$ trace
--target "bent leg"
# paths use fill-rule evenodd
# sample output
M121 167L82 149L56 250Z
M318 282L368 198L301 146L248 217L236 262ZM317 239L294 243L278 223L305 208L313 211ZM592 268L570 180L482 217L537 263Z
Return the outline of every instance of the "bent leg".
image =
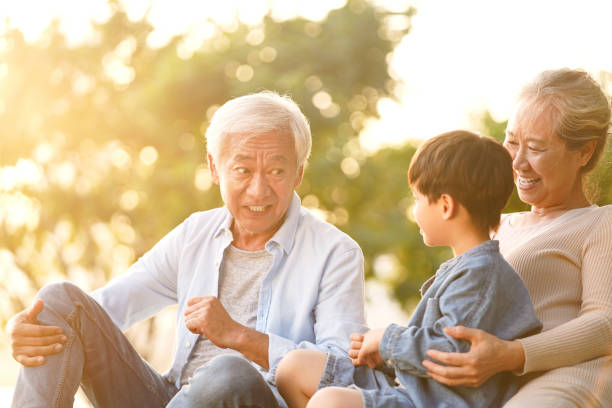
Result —
M71 283L64 282L45 286L38 295L44 302L44 308L37 318L41 323L61 327L67 339L62 352L47 357L46 362L40 367L21 367L14 394L13 407L72 407L75 395L80 383L94 406L105 407L117 406L126 407L146 406L151 407L163 407L176 390L174 386L168 383L139 356L122 332L116 327L108 315L95 300Z
M189 382L182 387L166 407L171 408L183 408L250 407L273 408L278 407L277 400L268 384L258 371L244 357L233 355L220 355L206 364L198 368Z
M307 408L360 408L364 407L364 403L362 395L360 391L356 389L337 387L328 387L321 389L314 394L308 403Z
M285 355L279 364L276 373L275 380L279 391L287 403L292 408L301 408L305 407L309 399L316 391L326 365L327 355L317 351L312 350L298 349L290 352Z

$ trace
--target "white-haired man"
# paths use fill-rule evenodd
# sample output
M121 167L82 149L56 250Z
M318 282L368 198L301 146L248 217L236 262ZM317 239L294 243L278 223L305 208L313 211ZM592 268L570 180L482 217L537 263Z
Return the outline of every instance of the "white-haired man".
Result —
M9 330L15 359L22 364L12 406L72 406L74 396L80 384L95 406L107 407L284 406L273 385L274 370L282 356L295 347L337 352L347 351L349 334L364 329L363 256L357 244L344 233L312 216L301 204L294 190L300 183L312 143L308 122L294 102L269 91L230 100L216 111L207 132L208 159L213 180L219 185L225 207L192 214L144 255L129 270L89 296L68 282L44 286L33 306L10 319ZM161 375L143 361L120 331L171 304L178 304L176 347L173 364L168 372Z

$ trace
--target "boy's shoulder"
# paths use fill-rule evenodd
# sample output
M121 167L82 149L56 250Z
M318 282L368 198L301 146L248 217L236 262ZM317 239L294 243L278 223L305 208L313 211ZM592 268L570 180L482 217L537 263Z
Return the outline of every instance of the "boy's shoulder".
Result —
M441 279L449 283L455 280L469 280L489 285L518 284L523 285L522 281L511 265L506 261L499 251L499 245L497 240L489 240L482 244L465 252L465 253L442 264L436 275L436 279Z

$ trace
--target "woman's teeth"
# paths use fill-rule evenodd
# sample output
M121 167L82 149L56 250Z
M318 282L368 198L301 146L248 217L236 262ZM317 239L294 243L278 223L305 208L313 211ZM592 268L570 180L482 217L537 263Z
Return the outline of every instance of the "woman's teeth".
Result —
M537 182L541 180L538 178L530 178L526 177L518 176L518 182L523 185L529 185L537 183Z

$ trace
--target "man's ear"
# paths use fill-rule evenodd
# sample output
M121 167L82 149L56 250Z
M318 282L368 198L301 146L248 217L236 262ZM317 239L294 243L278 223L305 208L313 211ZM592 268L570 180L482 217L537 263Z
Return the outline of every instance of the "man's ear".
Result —
M442 213L442 218L445 220L449 220L453 218L456 214L458 210L458 206L456 201L451 195L447 194L442 194L438 200Z
M296 188L302 183L303 179L304 169L304 165L301 165L297 171L297 176L296 180L294 184L294 189Z
M216 184L219 185L219 177L216 166L213 159L212 155L209 153L207 153L207 157L211 174L212 181Z

